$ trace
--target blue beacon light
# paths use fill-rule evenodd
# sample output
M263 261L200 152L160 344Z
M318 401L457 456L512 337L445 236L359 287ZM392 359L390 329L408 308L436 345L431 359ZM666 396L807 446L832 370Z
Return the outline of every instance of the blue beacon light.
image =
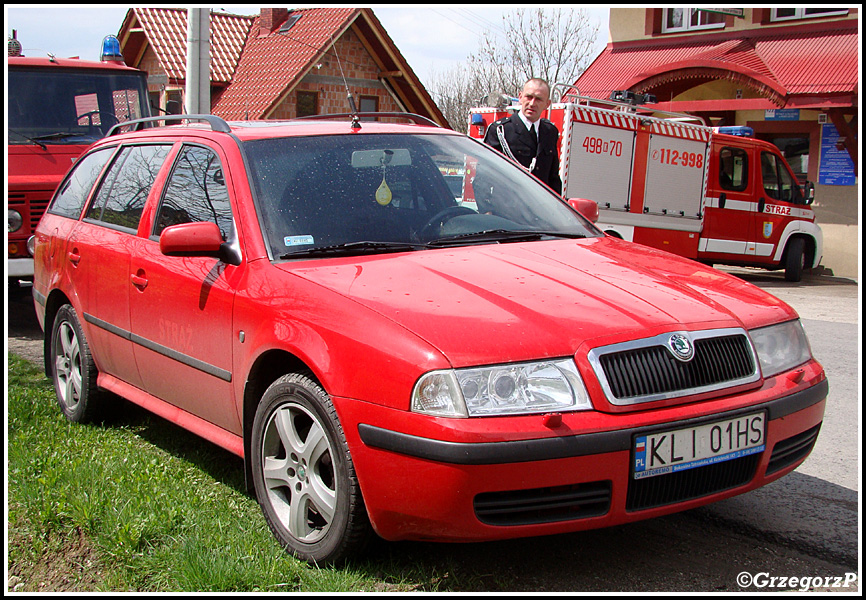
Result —
M101 61L124 62L123 56L120 50L120 43L117 37L112 35L104 37L102 44Z

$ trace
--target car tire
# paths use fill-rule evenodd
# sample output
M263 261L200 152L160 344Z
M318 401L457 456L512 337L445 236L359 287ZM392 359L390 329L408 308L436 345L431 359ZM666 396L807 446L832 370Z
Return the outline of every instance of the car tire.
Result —
M360 551L370 537L371 529L344 434L329 396L308 374L289 374L275 381L264 394L254 418L251 440L251 459L255 491L267 523L283 547L298 558L317 565L339 563Z
M785 280L793 282L799 282L802 278L803 271L805 266L805 240L801 237L796 237L791 239L788 244L785 262Z
M104 401L105 393L97 387L98 371L74 308L66 303L58 311L54 319L51 331L50 346L51 371L58 403L63 413L68 420L81 423L94 421L101 412Z

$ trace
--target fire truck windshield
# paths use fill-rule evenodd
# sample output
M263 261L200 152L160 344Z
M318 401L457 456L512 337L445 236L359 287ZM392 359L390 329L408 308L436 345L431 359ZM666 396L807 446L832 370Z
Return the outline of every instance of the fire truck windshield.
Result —
M107 70L77 70L22 68L10 68L8 75L8 110L9 144L37 144L43 147L47 144L89 144L105 135L117 123L148 116L146 82L144 75Z

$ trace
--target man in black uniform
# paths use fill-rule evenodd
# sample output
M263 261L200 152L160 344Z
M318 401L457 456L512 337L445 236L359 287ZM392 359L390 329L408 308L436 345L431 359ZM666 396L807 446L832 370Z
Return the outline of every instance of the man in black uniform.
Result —
M559 195L562 191L562 184L559 174L558 141L559 132L555 125L549 121L541 118L542 114L551 104L549 84L541 79L533 78L526 82L519 96L520 112L494 122L486 131L484 142L515 160Z

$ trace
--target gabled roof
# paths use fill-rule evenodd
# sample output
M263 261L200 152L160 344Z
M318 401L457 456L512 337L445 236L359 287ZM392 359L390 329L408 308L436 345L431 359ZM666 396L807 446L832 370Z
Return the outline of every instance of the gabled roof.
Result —
M136 64L149 43L170 80L178 83L185 79L186 57L187 10L170 8L134 8L129 10L120 31L123 51L128 64ZM211 16L210 36L211 54L211 81L224 84L230 83L255 17L213 12Z
M858 30L856 21L833 22L827 29L778 27L717 34L611 43L580 77L576 83L581 95L607 99L613 90L649 91L655 86L678 79L697 78L727 72L727 78L749 83L755 89L778 106L783 106L795 95L857 94L858 85Z
M446 127L448 122L370 8L313 8L289 10L286 20L269 33L261 31L261 16L245 16L211 12L211 82L227 86L223 93L214 97L213 112L227 119L252 119L267 118L276 106L327 53L349 65L352 57L338 57L333 54L333 44L350 28L359 38L379 68L379 76L406 111L423 115ZM138 65L148 46L152 47L172 83L181 84L185 80L187 10L174 8L136 9L129 10L120 31L121 46L127 64Z
M293 87L333 44L351 24L358 15L359 8L322 8L295 10L291 12L291 17L299 17L287 31L282 32L278 29L269 35L260 35L260 17L256 17L251 28L232 84L214 105L213 112L227 119L265 118L270 109Z

